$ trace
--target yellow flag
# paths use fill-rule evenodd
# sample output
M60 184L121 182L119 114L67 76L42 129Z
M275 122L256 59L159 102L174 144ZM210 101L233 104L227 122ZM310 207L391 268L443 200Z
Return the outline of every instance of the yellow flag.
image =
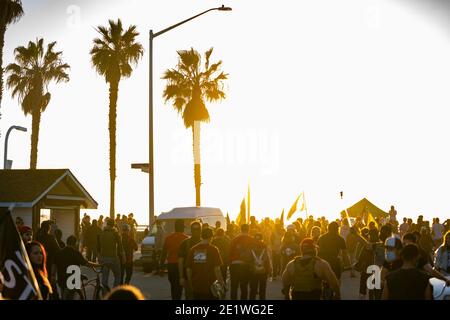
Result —
M302 195L299 195L292 206L291 207L287 215L286 219L289 220L292 216L297 210L297 205L299 200L301 196Z
M281 225L284 225L284 208L283 208L280 218Z
M246 213L245 198L244 198L241 203L240 210L239 214L236 220L236 224L239 225L241 225L247 223L246 220Z
M370 222L374 222L376 228L378 229L378 225L372 214L369 212L368 211L367 218L367 224L368 226Z
M304 192L302 192L302 205L300 211L301 212L305 211L306 209L306 203L305 199Z

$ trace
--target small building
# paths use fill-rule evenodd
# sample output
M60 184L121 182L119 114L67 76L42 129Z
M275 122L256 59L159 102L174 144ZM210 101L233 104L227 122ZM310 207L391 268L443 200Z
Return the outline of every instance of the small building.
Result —
M56 224L63 234L63 239L72 234L79 236L80 216L80 209L97 209L98 204L71 172L69 169L39 169L35 170L0 170L0 209L12 208L12 214L13 220L20 216L26 225L31 227L36 234L42 221L48 219L54 220Z

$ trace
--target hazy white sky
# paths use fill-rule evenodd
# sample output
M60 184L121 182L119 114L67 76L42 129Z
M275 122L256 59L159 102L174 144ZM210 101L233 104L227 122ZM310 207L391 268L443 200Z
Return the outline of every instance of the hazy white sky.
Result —
M165 69L175 66L177 59L176 50L193 47L202 52L214 46L213 60L223 59L223 71L230 73L225 102L208 106L212 123L202 126L202 205L218 207L235 218L250 181L252 196L252 213L261 216L279 216L283 207L288 209L301 191L305 190L309 214L335 216L342 208L366 197L386 211L394 203L400 216L450 217L450 169L448 107L450 103L450 32L438 19L411 6L407 1L364 0L266 1L166 1L40 1L24 0L25 17L7 30L4 53L4 64L12 62L14 48L38 37L58 42L57 48L64 51L64 60L72 66L69 83L49 87L53 97L41 123L38 168L70 168L99 203L99 209L91 215L108 214L109 181L108 164L108 87L102 78L91 68L89 52L96 34L94 26L107 24L107 20L121 18L125 25L136 24L141 34L139 38L147 52L130 79L121 82L118 105L116 207L118 213L134 212L141 223L147 222L148 200L148 178L145 174L130 168L131 163L148 161L148 30L152 28L157 31L209 8L224 4L233 7L233 12L212 12L156 39L154 46L155 112L155 204L157 214L177 206L195 205L191 132L185 129L181 119L170 105L164 105L162 98L163 82L160 78ZM0 126L4 136L11 123L31 127L31 117L25 118L16 99L12 101L9 90L5 90ZM27 168L29 164L30 133L15 132L11 135L9 157L14 160L14 168ZM338 199L341 189L345 194L345 200Z

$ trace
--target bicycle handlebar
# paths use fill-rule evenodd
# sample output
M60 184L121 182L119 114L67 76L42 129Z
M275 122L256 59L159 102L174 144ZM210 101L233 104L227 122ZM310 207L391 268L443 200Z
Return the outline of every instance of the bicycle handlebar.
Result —
M94 272L98 274L102 272L103 268L102 264L101 266L97 267L91 267L91 268Z

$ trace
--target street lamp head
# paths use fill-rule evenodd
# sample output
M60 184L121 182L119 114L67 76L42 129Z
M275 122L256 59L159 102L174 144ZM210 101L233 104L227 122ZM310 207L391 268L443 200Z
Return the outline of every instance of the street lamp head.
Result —
M14 126L15 129L20 131L27 132L27 128L19 126Z
M217 8L219 11L232 11L232 8L230 7L225 7L223 4L221 7Z

